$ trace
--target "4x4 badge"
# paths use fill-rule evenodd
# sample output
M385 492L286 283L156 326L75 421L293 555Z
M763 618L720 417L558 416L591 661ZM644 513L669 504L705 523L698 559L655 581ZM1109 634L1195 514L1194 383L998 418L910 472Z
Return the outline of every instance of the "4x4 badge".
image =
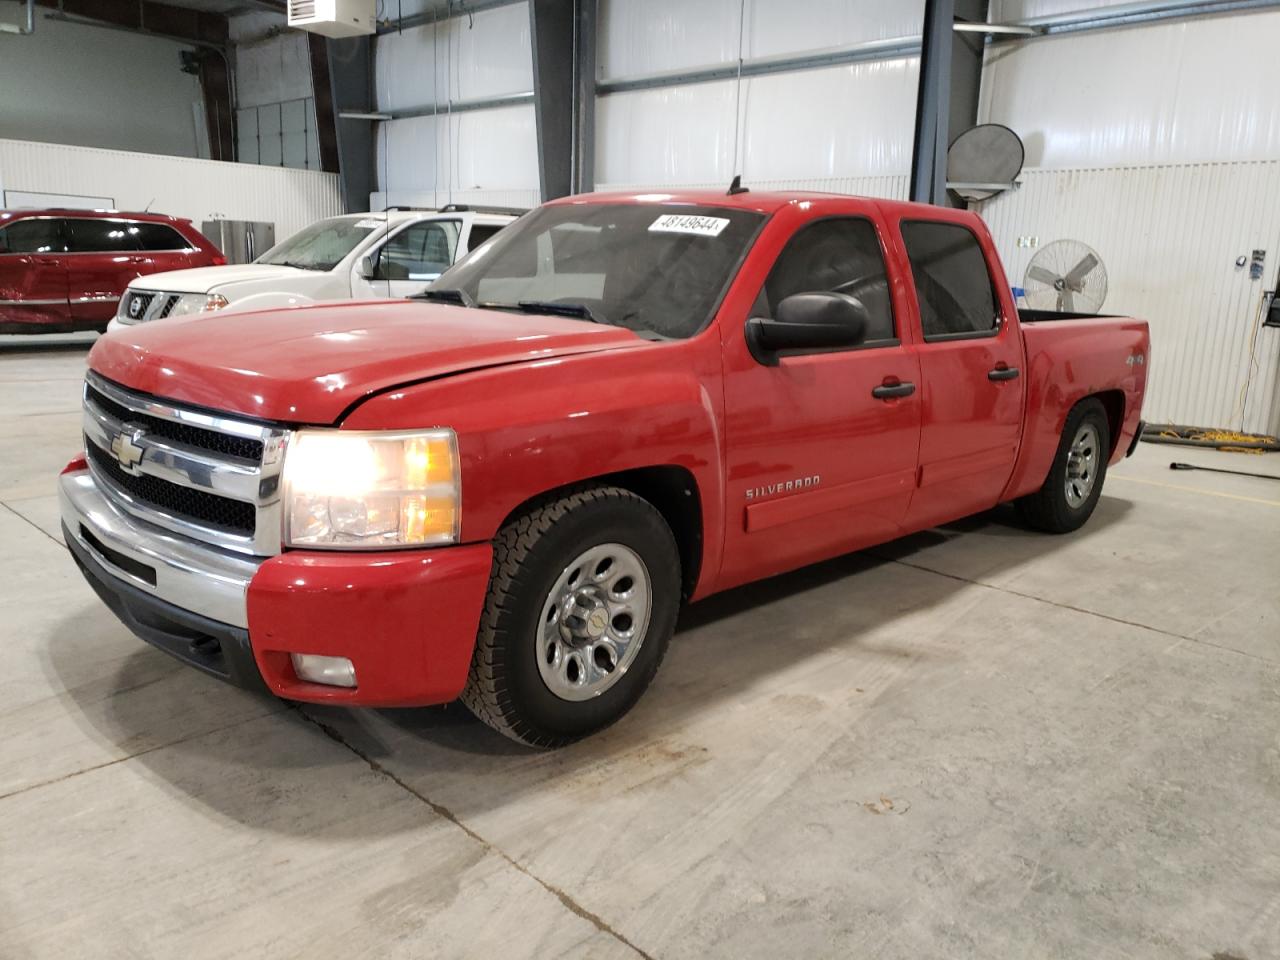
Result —
M142 431L136 431L131 435L124 433L116 434L111 441L110 450L122 467L131 474L143 458L144 450L136 441L142 436Z

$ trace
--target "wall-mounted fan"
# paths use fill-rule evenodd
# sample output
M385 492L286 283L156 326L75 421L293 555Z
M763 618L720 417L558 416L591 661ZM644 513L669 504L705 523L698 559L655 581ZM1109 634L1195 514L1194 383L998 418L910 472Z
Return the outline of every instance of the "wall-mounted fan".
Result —
M1059 240L1048 244L1036 253L1028 265L1023 284L1027 303L1031 308L1064 312L1097 313L1105 301L1108 287L1108 276L1105 266L1096 252L1085 243L1075 240Z

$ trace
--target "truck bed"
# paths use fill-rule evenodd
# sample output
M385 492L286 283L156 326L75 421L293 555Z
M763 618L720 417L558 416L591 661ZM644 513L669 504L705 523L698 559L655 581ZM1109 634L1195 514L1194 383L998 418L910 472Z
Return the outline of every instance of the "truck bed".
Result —
M1049 322L1063 320L1099 319L1115 319L1115 315L1108 315L1085 313L1056 311L1032 309L1019 309L1018 314L1021 323L1028 323Z

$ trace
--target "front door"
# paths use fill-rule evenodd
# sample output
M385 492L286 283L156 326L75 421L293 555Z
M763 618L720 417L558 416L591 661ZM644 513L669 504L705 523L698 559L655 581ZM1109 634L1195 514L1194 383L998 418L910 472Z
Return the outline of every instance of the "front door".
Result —
M394 234L372 253L375 268L371 277L353 277L353 296L402 298L421 292L451 265L456 255L459 236L459 223L453 220L433 221L413 223Z
M751 357L740 325L724 325L726 436L726 534L719 586L727 586L891 539L899 534L914 486L920 425L919 371L914 353L901 344L904 300L889 290L883 252L883 226L876 208L847 201L814 201L812 213L830 215L806 219L795 229L771 268L751 314L771 318L783 298L802 292L837 291L858 297L871 318L867 341L857 348L784 356L775 367L760 364ZM789 210L774 216L776 225L784 216L800 219Z
M919 487L912 501L906 526L920 529L992 508L996 503L1013 470L1020 440L1023 408L1022 345L1017 325L1007 319L1013 308L1008 297L998 295L988 259L977 236L965 224L930 221L902 221L900 233L910 265L923 342L917 348L920 365L922 413Z
M0 228L0 333L40 332L67 328L69 322L67 272L64 261L65 244L60 220L54 218L22 218Z

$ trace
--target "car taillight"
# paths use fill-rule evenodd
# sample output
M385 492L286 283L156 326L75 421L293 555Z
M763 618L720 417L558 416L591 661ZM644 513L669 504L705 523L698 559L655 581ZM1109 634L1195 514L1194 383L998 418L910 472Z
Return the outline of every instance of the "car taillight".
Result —
M219 253L213 255L211 259L212 261L212 265L218 266L227 264L227 260L225 256Z

